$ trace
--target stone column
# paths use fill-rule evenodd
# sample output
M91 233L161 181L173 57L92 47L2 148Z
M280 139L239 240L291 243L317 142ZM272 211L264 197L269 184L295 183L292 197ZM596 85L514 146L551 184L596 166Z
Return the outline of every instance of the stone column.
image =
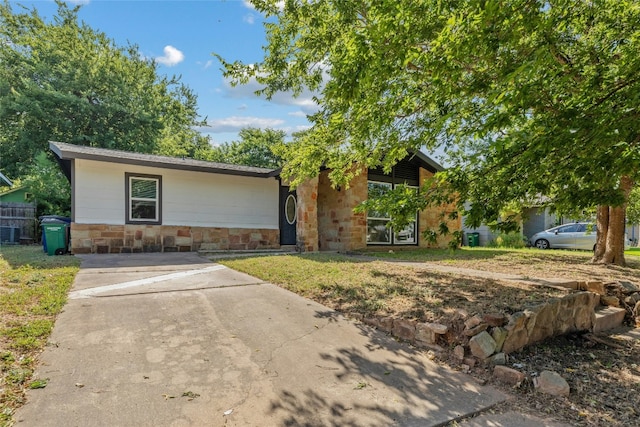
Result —
M318 176L301 184L296 188L297 200L297 224L296 228L297 240L297 244L301 251L306 252L313 252L318 251L318 212L317 208L318 186Z

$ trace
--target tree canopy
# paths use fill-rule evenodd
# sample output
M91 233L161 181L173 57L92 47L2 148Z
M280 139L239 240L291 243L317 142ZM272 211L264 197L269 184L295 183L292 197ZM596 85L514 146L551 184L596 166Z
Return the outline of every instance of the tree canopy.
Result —
M77 20L79 7L71 8L58 0L58 12L51 22L46 21L34 10L15 12L7 1L0 3L0 150L1 154L0 169L14 178L27 172L38 152L48 151L48 140L56 140L75 144L140 152L205 158L210 154L208 139L199 134L192 126L199 124L195 94L175 77L160 76L153 60L143 57L135 46L119 47L104 34Z
M284 144L285 132L271 129L247 128L243 128L239 133L240 140L227 143L212 148L212 153L209 160L224 163L235 164L276 169L282 166L282 159L274 153L274 149Z
M267 44L265 59L257 65L223 61L228 75L240 84L253 77L263 84L266 97L284 89L300 93L305 87L317 91L320 111L311 118L314 127L290 144L283 173L298 182L317 173L322 165L332 168L331 179L342 186L352 178L354 163L389 168L411 150L444 148L451 166L436 178L442 191L436 194L432 182L427 189L437 203L453 198L470 206L466 211L468 225L477 226L481 221L495 222L504 229L512 229L515 223L499 215L508 206L542 200L562 211L598 206L600 260L623 263L622 242L625 203L640 166L640 55L640 4L631 0L556 1L528 0L492 0L350 1L337 0L287 1L281 9L276 1L255 0L256 8L272 18L266 25Z

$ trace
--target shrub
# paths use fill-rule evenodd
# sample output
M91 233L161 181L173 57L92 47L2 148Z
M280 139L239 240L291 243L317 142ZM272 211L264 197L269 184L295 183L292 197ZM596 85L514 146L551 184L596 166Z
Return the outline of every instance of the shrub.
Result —
M519 233L502 233L490 241L487 246L497 248L525 248L526 244L525 238Z

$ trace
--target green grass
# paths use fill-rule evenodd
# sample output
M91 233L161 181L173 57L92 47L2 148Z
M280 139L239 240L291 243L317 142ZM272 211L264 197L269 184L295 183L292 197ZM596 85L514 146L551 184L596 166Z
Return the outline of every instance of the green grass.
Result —
M626 257L628 255L632 256L636 256L640 257L640 248L630 248L624 252Z
M0 252L0 426L8 426L13 424L12 416L15 409L24 403L24 393L26 388L41 388L46 386L46 379L32 379L37 354L43 349L52 330L56 315L61 311L67 301L67 295L79 266L79 260L70 256L46 256L40 246L1 246Z

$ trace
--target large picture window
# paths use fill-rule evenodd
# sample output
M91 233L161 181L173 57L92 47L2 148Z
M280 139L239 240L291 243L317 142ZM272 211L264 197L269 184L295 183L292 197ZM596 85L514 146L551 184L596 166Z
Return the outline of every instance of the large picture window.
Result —
M140 175L125 173L126 181L126 200L127 204L126 215L126 223L161 224L161 176L151 175Z
M412 245L417 244L417 211L416 214L416 219L408 224L403 230L394 230L387 226L391 216L384 212L367 211L367 244L398 245ZM368 198L379 196L395 188L394 184L385 182L368 181Z

